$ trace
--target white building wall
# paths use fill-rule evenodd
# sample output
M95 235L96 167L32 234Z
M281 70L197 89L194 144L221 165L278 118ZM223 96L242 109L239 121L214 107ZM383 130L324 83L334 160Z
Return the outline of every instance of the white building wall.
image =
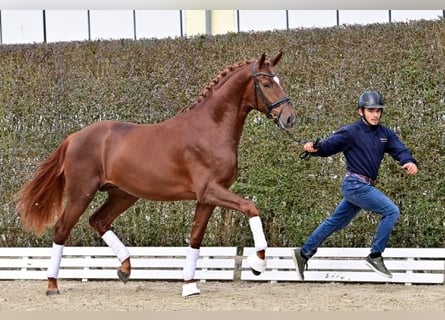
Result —
M308 10L155 10L33 10L0 10L0 44L33 43L80 40L161 38L199 35L200 34L223 34L227 32L279 30L290 28L296 28L331 27L336 25L399 22L424 19L430 20L443 18L443 10Z
M54 10L50 11L46 11L46 22L47 42L72 41L81 41L89 39L88 26L88 13L84 10ZM5 34L10 33L5 30Z
M136 30L136 39L151 38L166 38L170 37L173 38L181 36L181 12L178 10L163 10L159 11L153 10L135 10Z

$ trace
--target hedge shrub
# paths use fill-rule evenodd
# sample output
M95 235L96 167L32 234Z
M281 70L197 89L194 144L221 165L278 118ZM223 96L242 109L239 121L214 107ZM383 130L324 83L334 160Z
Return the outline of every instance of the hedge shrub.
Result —
M378 186L400 206L402 214L388 245L395 247L443 247L445 243L445 181L443 172L445 135L445 22L440 20L358 26L350 25L321 29L297 29L281 31L237 33L189 38L102 41L0 46L0 151L0 205L0 246L50 246L52 241L52 228L40 238L22 230L19 219L14 213L13 196L32 175L37 166L67 135L93 122L108 119L145 123L159 122L169 118L194 101L204 87L225 67L243 60L257 58L264 52L272 56L282 49L285 54L277 69L285 82L285 87L300 115L291 138L263 116L253 111L248 117L240 148L240 174L232 189L244 197L254 200L261 212L269 246L299 246L314 228L332 212L341 197L339 190L344 170L344 156L300 160L301 142L330 134L341 126L356 119L355 108L357 98L364 90L373 89L381 91L387 101L383 123L396 131L410 148L420 164L419 175L409 178L392 158L386 157L380 172ZM128 246L174 246L187 244L194 208L194 202L162 203L141 200L115 221L113 228ZM238 212L218 207L211 219L203 245L248 246L253 244L246 217ZM355 219L349 227L335 234L325 242L324 246L370 246L379 217L365 212ZM72 232L67 245L104 245L99 236L88 226L87 219L106 196L100 193Z

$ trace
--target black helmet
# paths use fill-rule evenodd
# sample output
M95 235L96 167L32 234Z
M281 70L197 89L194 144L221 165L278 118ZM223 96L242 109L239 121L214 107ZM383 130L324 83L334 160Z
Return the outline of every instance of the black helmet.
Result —
M376 108L383 109L384 107L384 103L383 98L379 92L375 91L366 91L359 97L358 102L358 108Z

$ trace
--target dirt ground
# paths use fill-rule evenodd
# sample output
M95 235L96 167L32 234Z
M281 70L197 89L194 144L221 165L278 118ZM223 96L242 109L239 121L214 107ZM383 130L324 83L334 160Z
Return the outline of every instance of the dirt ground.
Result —
M0 281L0 311L254 311L411 311L445 311L445 285L435 285L371 284L293 282L279 283L235 281L209 281L198 283L202 294L186 298L181 297L182 282L176 281L130 281L126 284L116 281L87 281L89 282L59 280L60 295L45 296L46 281L17 281Z

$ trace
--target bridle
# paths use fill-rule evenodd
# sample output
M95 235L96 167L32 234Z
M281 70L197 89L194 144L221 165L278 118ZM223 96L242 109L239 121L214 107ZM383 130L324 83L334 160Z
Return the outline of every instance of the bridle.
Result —
M257 96L260 95L262 102L266 108L267 113L265 113L268 118L274 118L270 111L282 104L287 103L291 104L290 98L288 96L284 96L281 98L270 104L261 89L259 85L258 81L256 77L260 75L271 77L277 76L277 73L256 72L256 60L253 64L253 74L255 94L255 105L258 110L258 101ZM274 119L281 129L282 128L293 141L299 144L303 144L309 141L308 140L304 141L295 139L289 131L278 124L278 120L280 117L282 111L280 111L279 115ZM311 155L309 152L305 151L299 155L299 159L308 159ZM314 143L315 147L320 141L319 137Z
M273 115L271 113L274 108L276 108L281 105L287 103L291 104L290 99L288 96L284 96L281 98L270 104L261 89L257 79L256 77L261 75L270 77L274 78L273 77L277 76L277 73L256 72L256 60L253 64L253 70L254 88L256 93L255 96L255 103L257 110L258 108L258 100L257 96L260 96L262 102L266 109L266 113L265 113L268 118L273 118ZM280 113L277 118L279 118L281 113L280 111Z

